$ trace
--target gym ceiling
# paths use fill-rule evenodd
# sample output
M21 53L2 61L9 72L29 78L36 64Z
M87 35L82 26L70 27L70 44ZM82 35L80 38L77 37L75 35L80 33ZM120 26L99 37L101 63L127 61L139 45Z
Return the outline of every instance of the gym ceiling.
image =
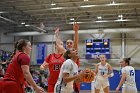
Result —
M32 31L36 30L40 31L47 32L54 30L55 27L60 27L61 31L69 30L73 30L72 26L73 22L78 22L81 30L91 29L95 29L116 28L139 28L140 26L140 0L0 0L0 28L5 30L3 31L13 32Z

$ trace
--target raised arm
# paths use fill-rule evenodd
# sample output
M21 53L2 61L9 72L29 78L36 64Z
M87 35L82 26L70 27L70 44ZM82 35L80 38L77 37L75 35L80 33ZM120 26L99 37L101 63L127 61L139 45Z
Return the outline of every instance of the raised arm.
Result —
M63 45L63 41L61 40L59 32L59 28L58 27L55 31L55 36L56 44L59 50L63 52L61 53L65 53L66 51L66 50Z
M78 23L74 23L73 28L75 32L74 37L74 47L77 51L78 49L79 36L78 33L79 27Z

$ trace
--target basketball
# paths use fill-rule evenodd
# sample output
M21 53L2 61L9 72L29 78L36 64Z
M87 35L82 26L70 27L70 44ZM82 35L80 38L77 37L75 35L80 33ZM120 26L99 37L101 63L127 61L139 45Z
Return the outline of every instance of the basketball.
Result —
M84 82L88 83L92 82L95 78L96 75L94 71L88 68L87 68L84 70L86 74L81 78L81 81Z

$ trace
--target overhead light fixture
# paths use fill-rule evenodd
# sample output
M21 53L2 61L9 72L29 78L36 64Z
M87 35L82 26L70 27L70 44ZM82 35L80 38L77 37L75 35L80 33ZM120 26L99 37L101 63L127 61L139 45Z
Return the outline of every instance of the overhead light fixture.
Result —
M110 22L106 20L100 20L98 21L94 21L97 23Z
M102 19L102 17L100 16L98 16L97 19Z
M0 14L5 13L5 12L0 11Z
M55 10L60 9L64 9L61 7L54 7L56 8L50 8L50 9L54 10L57 9Z
M126 3L116 3L115 0L111 0L113 1L109 4L105 4L108 6L121 5L126 5Z
M82 23L86 23L84 22L75 22L79 24ZM67 24L74 24L74 22L70 22Z
M119 20L115 20L113 21L120 22L127 21L131 21L133 20L125 19L117 19Z
M21 22L22 25L26 24L24 23L26 22Z
M123 15L122 14L117 16L120 18L123 18Z
M31 25L25 25L27 27Z
M53 6L57 5L55 3L51 3L52 7Z
M118 15L118 20L123 20L123 15L121 14L122 15Z
M87 1L89 0L85 0L83 1Z
M115 4L115 2L116 1L112 0L112 4Z
M76 20L74 18L70 18L71 22L72 21Z
M84 7L82 8L87 7L94 7L98 5L82 5L84 6L78 6L80 7Z
M5 33L5 35L18 36L29 36L36 35L40 35L45 34L43 32L31 31L29 32L13 32Z

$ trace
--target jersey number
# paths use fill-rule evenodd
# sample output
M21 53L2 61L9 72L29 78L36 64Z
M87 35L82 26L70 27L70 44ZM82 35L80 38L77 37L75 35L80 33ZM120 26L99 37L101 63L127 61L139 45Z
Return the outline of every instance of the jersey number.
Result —
M130 70L130 76L134 76L134 70Z
M60 66L61 65L57 64L55 65L54 66L54 70L56 71L60 70Z

